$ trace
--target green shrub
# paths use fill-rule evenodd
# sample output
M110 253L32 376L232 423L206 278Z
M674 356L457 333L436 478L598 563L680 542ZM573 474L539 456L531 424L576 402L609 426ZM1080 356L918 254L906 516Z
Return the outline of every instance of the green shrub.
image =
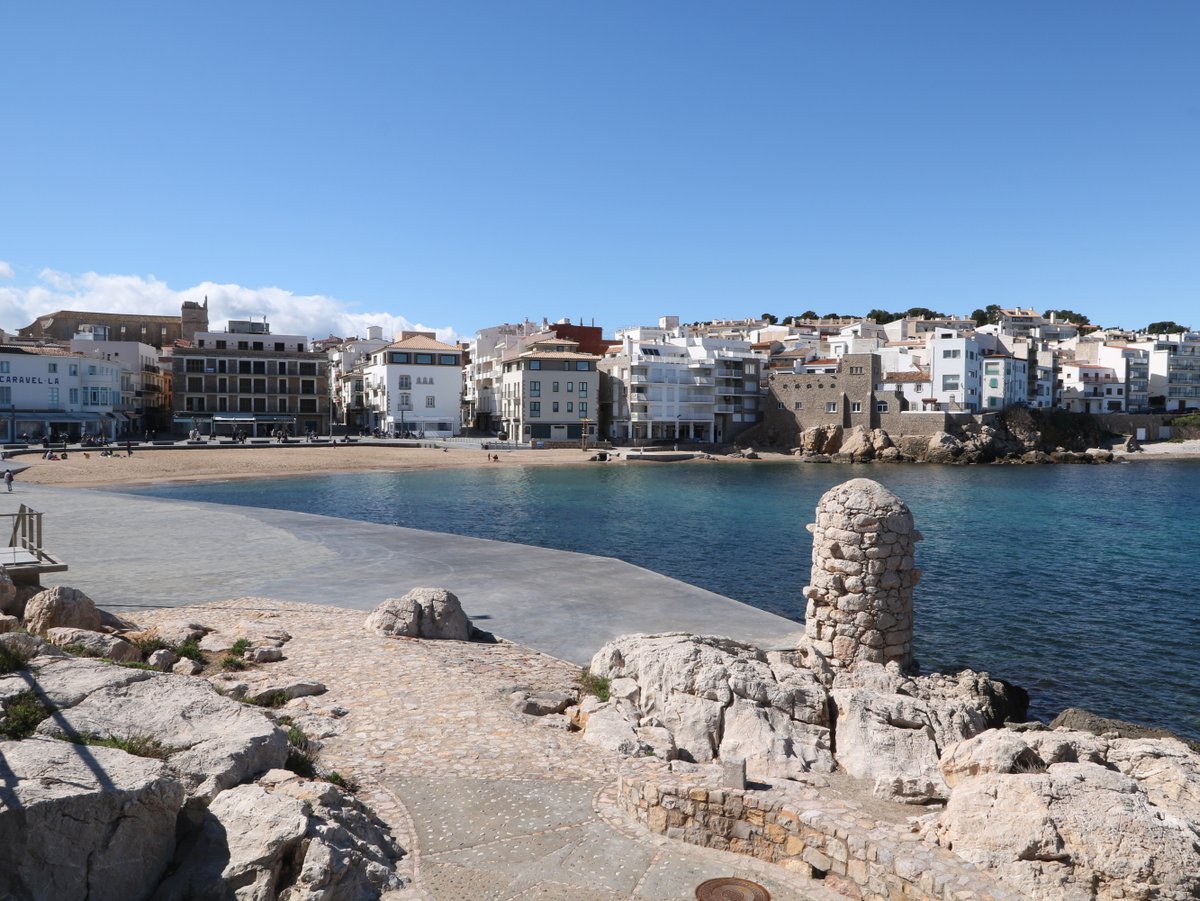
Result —
M181 657L189 659L204 665L205 661L202 652L196 639L189 638L174 648L175 652Z
M236 640L230 649L229 653L240 657L251 647L251 643L250 639L244 637Z
M235 670L240 671L247 669L247 664L241 657L231 654L227 654L221 661L221 668L228 670Z
M51 709L44 705L33 691L24 691L10 698L4 709L4 719L0 726L0 736L12 740L19 740L32 736L38 724L50 715Z
M348 792L355 793L358 789L358 785L352 781L347 779L336 771L331 771L324 776L326 781Z
M578 681L581 692L595 696L602 701L609 701L609 680L605 677L592 674L588 669L584 668L581 673Z
M167 642L157 636L150 636L141 638L129 639L141 652L143 659L148 658L150 655L159 650L175 650L174 646Z
M118 749L134 756L164 760L168 758L169 752L158 740L148 736L131 736L127 738L115 736L103 737L92 734L85 734L69 739L73 743Z
M279 722L287 727L287 736L289 744L288 756L284 766L289 770L305 778L316 778L316 766L311 747L310 739L302 729L285 718Z
M20 652L5 645L0 645L0 675L4 675L24 669L28 662L28 657Z

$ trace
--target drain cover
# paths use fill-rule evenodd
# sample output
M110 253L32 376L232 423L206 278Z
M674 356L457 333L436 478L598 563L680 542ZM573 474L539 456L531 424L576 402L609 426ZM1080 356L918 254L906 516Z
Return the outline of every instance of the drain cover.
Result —
M724 877L706 881L696 888L695 897L698 901L770 901L770 893L762 885L743 879L731 877Z

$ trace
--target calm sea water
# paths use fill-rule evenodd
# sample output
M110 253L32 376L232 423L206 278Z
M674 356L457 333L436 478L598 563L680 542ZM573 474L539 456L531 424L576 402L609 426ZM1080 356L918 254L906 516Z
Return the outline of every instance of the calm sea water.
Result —
M1144 463L1111 466L989 467L777 465L601 465L564 468L504 466L428 472L331 475L313 478L158 486L139 490L142 494L299 511L614 556L802 622L812 540L805 528L823 491L851 477L866 476L884 483L908 503L926 539L918 546L918 564L925 573L916 593L916 654L924 670L969 666L1015 682L1030 690L1034 714L1046 719L1065 706L1082 706L1107 715L1164 726L1200 739L1200 462Z

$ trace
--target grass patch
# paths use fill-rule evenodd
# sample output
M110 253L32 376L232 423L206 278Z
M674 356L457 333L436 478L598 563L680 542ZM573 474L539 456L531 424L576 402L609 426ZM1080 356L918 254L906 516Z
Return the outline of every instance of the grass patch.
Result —
M126 738L113 736L109 737L103 737L92 734L86 734L68 740L78 744L101 747L114 748L134 756L164 760L168 758L169 752L158 740L147 736L133 736Z
M285 691L280 690L261 698L248 700L247 703L255 706L274 709L282 707L289 701L289 697Z
M150 636L141 638L129 639L134 645L138 647L144 660L150 656L150 655L159 650L168 650L174 652L175 650L174 646L157 636Z
M0 736L12 740L26 739L32 736L38 724L49 716L51 712L32 691L24 691L12 697L4 709L4 719L0 726Z
M289 745L288 754L284 767L302 777L312 779L317 777L316 766L310 740L304 731L285 718L279 722L287 728L287 737Z
M0 645L0 675L4 675L22 670L25 668L28 662L28 657L20 652L5 645Z
M358 789L358 785L351 780L344 777L336 771L331 771L325 775L324 780L348 792L355 793Z
M91 658L96 658L99 656L84 646L79 644L67 644L69 645L60 646L60 650L72 656Z
M173 648L180 657L190 659L203 665L205 662L202 652L196 639L190 638Z
M252 643L250 639L244 637L236 640L228 653L240 657L251 647Z
M247 669L247 664L242 658L231 653L222 658L220 665L223 669L240 671Z
M157 669L143 662L122 662L116 661L110 658L99 658L105 662L118 665L123 667L157 672Z
M593 674L585 667L581 672L578 682L582 692L596 697L602 701L609 701L609 678Z

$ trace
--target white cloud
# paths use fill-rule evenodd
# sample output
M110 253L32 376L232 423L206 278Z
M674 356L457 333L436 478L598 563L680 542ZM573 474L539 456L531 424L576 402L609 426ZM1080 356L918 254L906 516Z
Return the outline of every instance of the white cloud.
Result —
M321 295L298 295L278 287L250 288L238 285L207 282L177 291L152 275L102 275L92 272L76 275L43 268L35 285L0 285L0 326L12 333L34 321L39 316L59 310L178 315L184 300L200 302L208 298L210 328L224 330L227 320L268 320L273 334L301 334L317 340L332 334L344 337L354 335L365 336L368 326L381 326L386 337L404 330L436 331L438 339L453 343L458 337L452 328L427 326L411 322L406 317L388 312L359 311L353 303ZM0 261L0 277L12 278L12 268Z
M15 273L10 263L0 260L0 279L10 279L14 278Z

